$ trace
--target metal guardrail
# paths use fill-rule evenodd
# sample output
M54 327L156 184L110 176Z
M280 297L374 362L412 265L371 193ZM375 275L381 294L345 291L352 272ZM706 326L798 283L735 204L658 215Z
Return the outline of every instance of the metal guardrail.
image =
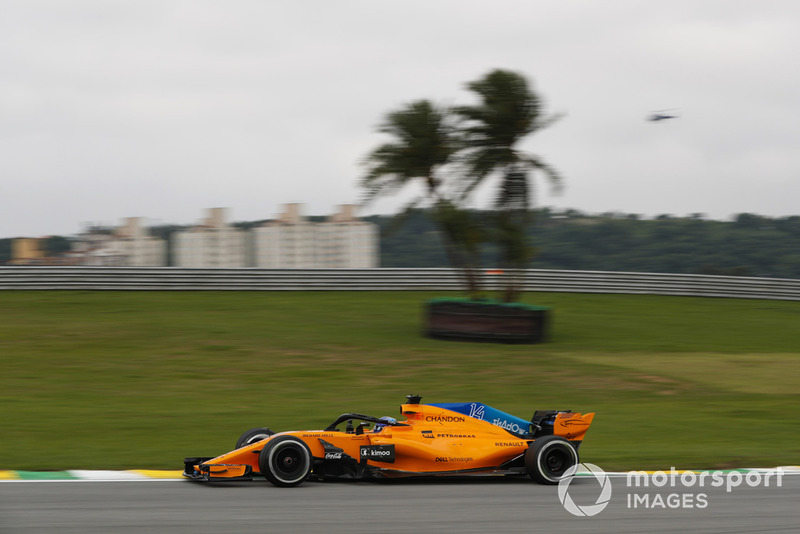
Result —
M463 287L460 271L447 268L311 269L198 269L167 267L138 267L0 266L0 290L168 290L172 291L223 290L268 290L272 291L301 290L393 291L398 290L432 290L461 291ZM543 270L532 269L525 271L522 281L523 291L665 295L792 300L800 300L800 280L700 275L615 272ZM487 289L500 287L502 276L486 270L483 276Z

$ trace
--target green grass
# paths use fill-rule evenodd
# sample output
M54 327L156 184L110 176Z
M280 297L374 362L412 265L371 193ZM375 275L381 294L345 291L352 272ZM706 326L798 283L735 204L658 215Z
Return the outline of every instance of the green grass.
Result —
M582 448L582 459L608 469L687 467L700 468L800 464L800 387L800 302L610 295L528 294L524 302L554 307L554 319L550 343L514 346L429 340L420 335L423 302L443 293L372 292L0 292L0 469L133 468L180 469L183 456L215 454L229 450L242 430L265 424L279 430L321 427L346 410L392 416L407 393L421 393L428 402L480 401L526 418L536 409L567 409L598 414Z

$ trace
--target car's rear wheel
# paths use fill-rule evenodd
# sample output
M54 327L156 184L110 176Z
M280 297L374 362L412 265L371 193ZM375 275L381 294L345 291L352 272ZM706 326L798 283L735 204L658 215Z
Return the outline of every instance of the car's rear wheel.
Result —
M312 465L312 458L310 450L304 442L292 436L280 436L267 442L259 456L259 468L267 480L280 487L289 487L298 485L304 481L310 473Z
M530 477L537 482L544 484L556 484L562 479L569 468L579 463L578 451L564 438L557 436L545 436L534 441L525 454L525 467Z
M237 449L250 444L260 441L276 433L265 427L257 427L249 430L242 434L237 440L235 448Z

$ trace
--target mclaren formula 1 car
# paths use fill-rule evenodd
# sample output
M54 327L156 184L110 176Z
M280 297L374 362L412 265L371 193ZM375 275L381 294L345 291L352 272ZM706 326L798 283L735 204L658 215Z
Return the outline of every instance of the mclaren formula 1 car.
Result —
M184 460L184 477L199 481L250 480L258 473L278 487L296 486L308 478L319 480L338 478L358 479L387 477L483 474L527 475L541 484L556 484L570 467L579 462L578 450L595 414L583 414L556 410L536 411L530 421L500 411L480 403L421 404L419 396L409 395L400 410L404 418L378 417L349 412L338 417L324 430L275 432L266 427L251 429L238 439L235 450L216 457L191 457Z

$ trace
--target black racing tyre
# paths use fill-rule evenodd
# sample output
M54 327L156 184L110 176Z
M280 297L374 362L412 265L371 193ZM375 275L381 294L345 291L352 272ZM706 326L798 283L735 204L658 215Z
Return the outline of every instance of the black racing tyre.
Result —
M280 436L267 442L259 456L259 467L262 474L273 484L280 487L290 487L298 485L306 479L312 469L312 456L309 447L301 440L293 436Z
M566 471L571 467L579 463L579 456L577 450L564 438L557 436L545 436L534 441L526 452L524 458L526 470L531 478L535 481L542 484L556 484L563 478Z
M265 427L259 427L248 430L239 437L236 443L235 449L238 449L242 447L262 440L276 433Z

